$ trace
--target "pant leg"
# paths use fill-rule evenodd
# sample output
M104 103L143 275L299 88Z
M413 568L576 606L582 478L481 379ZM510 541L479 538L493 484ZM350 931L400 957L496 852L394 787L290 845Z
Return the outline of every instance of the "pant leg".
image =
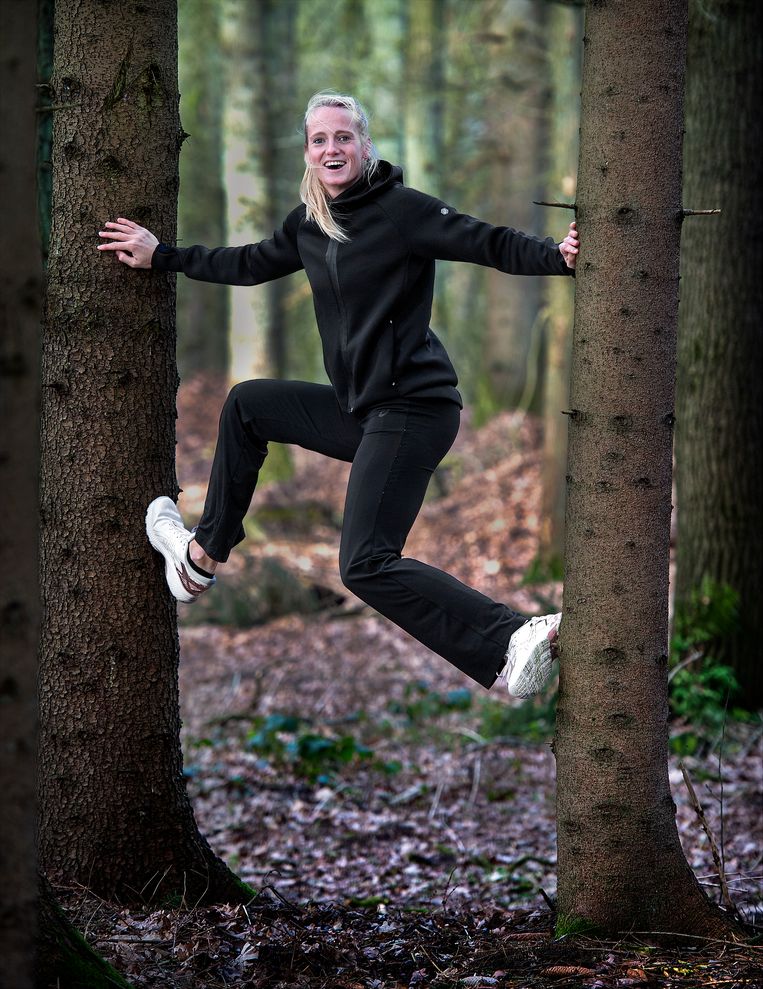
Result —
M226 561L232 548L245 538L242 522L249 508L269 441L295 444L344 461L352 461L362 435L359 421L341 410L331 386L303 382L261 379L243 382L233 387L222 409L217 442L204 510L195 535L196 541L213 560Z
M459 409L455 403L437 400L414 400L374 411L363 420L363 436L354 459L348 487L340 552L340 566L343 582L356 595L485 687L491 686L502 667L509 638L527 619L430 565L401 556L405 541L422 503L432 473L453 442L458 431Z

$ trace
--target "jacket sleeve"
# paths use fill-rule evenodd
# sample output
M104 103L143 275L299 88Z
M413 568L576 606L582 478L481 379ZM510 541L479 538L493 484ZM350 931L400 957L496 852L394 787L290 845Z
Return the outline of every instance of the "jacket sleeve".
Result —
M400 199L405 208L398 210L397 224L401 225L413 253L427 258L470 262L497 269L510 274L529 275L574 275L574 269L568 268L556 242L551 238L542 239L505 226L496 226L459 212L444 202L407 188Z
M256 285L285 276L303 268L297 245L297 231L300 211L299 207L289 215L280 230L275 231L272 237L255 244L238 247L223 247L211 249L198 245L185 248L167 246L160 243L156 248L152 257L152 268L161 271L181 272L191 279L233 285Z

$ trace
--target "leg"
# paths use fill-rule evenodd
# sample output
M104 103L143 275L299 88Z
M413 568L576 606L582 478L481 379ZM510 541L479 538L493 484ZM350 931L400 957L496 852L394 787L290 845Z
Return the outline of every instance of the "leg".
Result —
M420 508L433 471L452 444L458 429L459 409L455 403L437 400L400 402L386 410L377 408L363 420L363 437L354 459L348 488L340 553L340 568L345 585L366 602L485 687L490 687L503 667L510 637L527 619L435 568L401 555L405 540Z
M361 438L361 431L357 420L342 411L331 387L298 381L252 380L236 385L231 391L221 413L218 439L203 513L194 540L213 561L226 562L233 546L245 538L242 522L250 504L269 441L295 444L348 462L352 460Z

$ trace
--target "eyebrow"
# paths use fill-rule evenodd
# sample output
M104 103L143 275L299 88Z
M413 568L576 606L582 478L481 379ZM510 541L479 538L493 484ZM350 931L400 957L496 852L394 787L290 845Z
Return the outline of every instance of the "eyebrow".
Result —
M336 135L342 134L346 134L353 135L353 133L350 129L339 128L331 132ZM313 131L310 135L310 137L325 136L327 131L323 130L319 130L317 131Z

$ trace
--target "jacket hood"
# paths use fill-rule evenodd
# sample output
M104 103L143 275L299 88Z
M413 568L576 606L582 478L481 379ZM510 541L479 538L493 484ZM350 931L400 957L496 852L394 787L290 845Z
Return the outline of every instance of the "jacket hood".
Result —
M361 177L349 188L343 192L332 201L332 205L353 208L371 200L395 184L403 184L403 175L402 168L380 159L377 168L370 181L365 175Z

